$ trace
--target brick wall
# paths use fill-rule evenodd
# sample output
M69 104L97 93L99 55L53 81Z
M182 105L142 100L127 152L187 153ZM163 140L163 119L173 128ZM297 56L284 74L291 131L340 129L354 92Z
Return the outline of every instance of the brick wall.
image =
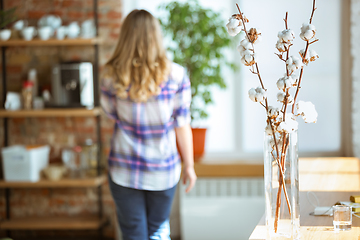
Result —
M61 148L67 145L75 140L75 144L82 144L86 138L96 139L95 118L66 117L68 118L45 118L9 119L9 126L10 144L51 144L51 161L59 161ZM63 216L95 214L98 209L96 198L96 189L78 189L19 189L11 191L11 217L38 216ZM37 68L38 78L40 88L49 86L51 81L51 69L54 64L64 61L78 60L83 61L94 61L94 48L90 46L75 47L64 46L60 47L20 47L8 48L6 52L7 66L7 75L8 90L19 92L30 68ZM17 7L16 14L19 19L27 19L30 25L36 26L37 21L45 14L56 14L61 16L64 26L73 21L81 22L94 17L92 0L4 0L5 9ZM120 27L122 4L122 0L98 0L99 33L106 41L100 48L99 60L100 66L109 58L116 43ZM103 189L104 214L108 216L111 221L104 230L105 235L111 237L114 233L114 222L112 221L114 213L114 207L107 184ZM88 234L92 235L95 233L85 231L74 233L54 231L15 231L13 237L30 236L34 237L47 234L50 236L62 234ZM102 139L104 152L108 149L113 123L102 115ZM5 210L4 191L0 190L0 218L5 219ZM3 120L0 120L0 143L3 147ZM4 231L0 232L0 236L5 235ZM105 157L101 160L106 162Z

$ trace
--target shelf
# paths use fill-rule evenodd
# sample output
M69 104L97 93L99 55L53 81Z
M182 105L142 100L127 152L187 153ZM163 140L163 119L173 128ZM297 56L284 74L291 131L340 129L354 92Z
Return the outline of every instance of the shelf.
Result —
M0 188L71 188L92 187L97 187L101 185L106 182L106 177L107 176L103 175L102 176L90 178L80 179L62 179L58 181L52 181L43 179L37 182L9 182L2 180L0 182Z
M89 117L96 116L100 115L101 112L99 107L98 107L91 109L81 108L61 109L57 108L53 109L52 108L40 110L20 110L14 111L4 110L0 110L0 118L3 117L15 118L30 117Z
M67 39L61 40L53 39L45 40L35 39L30 41L20 40L14 40L0 41L0 46L52 46L71 46L88 45L92 45L101 44L103 41L99 38L83 39L77 38L79 39Z
M94 216L88 217L84 217L70 216L68 217L30 217L26 218L5 220L0 222L0 229L13 230L71 230L94 229L98 229L106 223L106 218L99 219L99 217Z

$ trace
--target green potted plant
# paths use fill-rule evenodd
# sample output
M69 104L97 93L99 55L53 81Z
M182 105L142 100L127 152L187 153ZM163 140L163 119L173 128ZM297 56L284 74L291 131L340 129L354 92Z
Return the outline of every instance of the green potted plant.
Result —
M0 10L0 40L5 41L9 39L11 35L11 30L9 29L3 29L5 28L10 24L14 22L17 18L14 15L16 9L15 7L7 10Z
M173 56L173 61L181 65L186 68L191 81L192 98L191 109L191 113L192 123L206 119L208 115L206 108L207 105L213 103L213 97L209 88L216 85L222 89L226 89L226 84L221 74L221 67L228 66L235 70L235 65L227 61L224 53L224 49L230 46L232 42L229 38L224 22L220 15L212 10L200 6L197 0L192 0L184 3L172 2L166 5L159 7L167 12L167 16L161 19L161 23L164 30L165 37L170 37L172 42L168 50ZM205 136L206 128L193 128L194 151L195 159L201 158L204 152Z

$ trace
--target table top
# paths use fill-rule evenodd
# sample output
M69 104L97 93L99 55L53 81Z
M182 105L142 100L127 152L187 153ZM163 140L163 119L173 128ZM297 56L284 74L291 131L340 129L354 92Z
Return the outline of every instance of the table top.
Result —
M300 186L300 210L301 240L317 240L321 239L332 240L360 240L360 218L353 217L352 230L337 233L333 231L332 217L328 216L314 216L309 214L314 211L314 207L310 202L317 204L312 194L315 194L319 201L319 206L331 206L340 201L349 201L350 195L360 195L360 160L356 158L304 158L299 160ZM249 239L252 240L261 240L266 239L265 217L263 216L258 225L257 225Z

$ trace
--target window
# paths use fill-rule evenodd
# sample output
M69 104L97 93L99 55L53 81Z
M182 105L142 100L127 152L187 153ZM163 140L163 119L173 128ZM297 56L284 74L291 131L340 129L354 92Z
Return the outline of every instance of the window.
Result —
M299 117L299 149L303 156L308 155L312 156L321 155L340 154L341 148L341 70L341 54L340 50L341 40L341 0L332 0L330 1L317 1L317 9L312 22L317 28L317 37L321 40L310 47L320 55L319 59L305 68L302 86L298 99L314 103L319 115L317 124L305 124ZM255 75L251 74L247 67L241 66L240 70L235 73L225 69L223 73L229 87L225 90L213 89L215 104L209 107L210 116L204 125L208 127L206 147L206 152L209 158L228 157L234 157L243 159L252 158L262 158L263 134L265 126L265 111L260 105L252 102L248 97L248 89L259 86L259 81ZM241 9L250 21L248 26L260 28L262 32L262 41L256 48L260 70L265 86L268 90L269 101L270 105L276 105L276 82L285 72L285 67L283 62L279 60L275 54L275 44L277 40L277 33L284 29L284 23L285 11L289 12L288 21L289 27L295 31L296 35L295 43L291 50L291 55L299 56L298 51L306 46L298 35L303 22L308 22L312 7L312 0L295 0L290 2L286 0L278 0L272 1L264 0L240 1L228 0L219 1L211 0L201 0L199 3L221 13L225 22L231 14L236 13L236 1L240 4ZM167 0L124 0L124 13L126 14L134 8L143 8L158 16L162 13L156 8L161 4L171 2ZM240 64L240 59L236 48L237 44L229 52L229 58Z

